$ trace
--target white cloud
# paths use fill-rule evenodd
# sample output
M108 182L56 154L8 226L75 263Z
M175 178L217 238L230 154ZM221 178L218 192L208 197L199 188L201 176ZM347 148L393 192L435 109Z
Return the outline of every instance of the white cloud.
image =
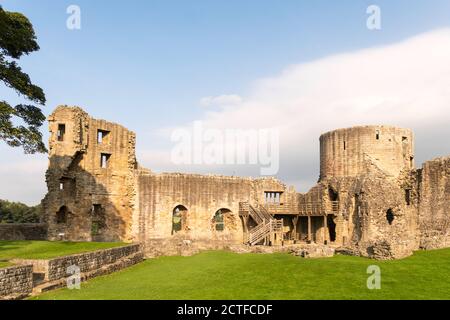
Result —
M299 187L304 191L314 183L318 174L318 162L319 154L318 138L321 133L337 128L363 124L389 124L406 127L430 133L425 140L434 141L437 150L441 155L448 153L450 130L450 29L441 29L414 37L396 44L330 56L316 61L289 66L277 76L256 80L250 91L232 108L223 108L206 112L202 120L205 127L222 128L254 128L277 127L281 130L281 166L280 177L289 182L309 180L311 185ZM228 96L202 98L203 105L222 104ZM433 137L431 131L440 126L447 136ZM422 158L438 156L439 154L423 154Z
M231 95L225 95L213 96L203 97L200 101L200 105L204 107L213 107L220 106L218 107L233 106L238 105L242 103L242 98L238 95L233 94Z

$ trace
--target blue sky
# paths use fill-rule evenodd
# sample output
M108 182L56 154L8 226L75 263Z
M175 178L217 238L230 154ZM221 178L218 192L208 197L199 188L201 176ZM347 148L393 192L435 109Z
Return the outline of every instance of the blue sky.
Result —
M446 0L418 1L407 0L383 1L299 1L230 0L224 1L201 0L183 1L109 1L1 0L4 10L23 12L35 26L41 50L21 59L19 64L46 93L47 101L44 111L47 115L59 104L78 105L84 107L92 116L120 123L138 133L138 155L147 151L141 162L155 171L164 170L165 166L150 160L151 150L164 150L170 147L170 141L161 137L157 132L163 128L182 125L205 117L205 108L200 105L200 98L225 94L246 95L253 90L256 80L278 75L289 66L313 61L342 53L394 44L416 35L450 26L450 2ZM14 150L0 143L1 164L4 169L0 174L11 181L7 190L0 190L0 197L36 203L45 193L45 185L41 182L28 186L27 179L43 180L42 166L30 171L29 176L14 177L5 172L11 163L42 161L46 156L25 156L20 149ZM309 158L311 174L293 178L291 171L282 172L280 177L306 191L319 172L313 158ZM382 7L382 31L371 31L366 28L366 9L371 3ZM66 8L73 3L81 7L82 29L73 31L66 29ZM11 103L21 102L12 90L0 86L1 97ZM436 153L438 148L430 150L423 148L423 160Z

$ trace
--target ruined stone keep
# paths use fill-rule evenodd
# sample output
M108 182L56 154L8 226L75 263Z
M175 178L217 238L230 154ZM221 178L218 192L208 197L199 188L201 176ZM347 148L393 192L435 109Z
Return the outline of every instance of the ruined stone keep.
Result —
M49 147L49 166L46 176L48 193L43 201L49 239L79 241L119 241L143 243L147 256L179 253L179 246L188 245L203 249L216 249L238 244L261 245L282 245L298 243L317 243L343 248L352 254L384 259L400 258L410 255L413 250L450 247L450 157L438 158L427 162L418 170L414 163L414 138L411 130L387 126L363 126L337 130L323 134L320 138L320 179L305 195L273 178L250 178L174 173L155 173L139 166L135 154L136 135L120 125L92 118L79 107L60 106L49 117L50 140Z

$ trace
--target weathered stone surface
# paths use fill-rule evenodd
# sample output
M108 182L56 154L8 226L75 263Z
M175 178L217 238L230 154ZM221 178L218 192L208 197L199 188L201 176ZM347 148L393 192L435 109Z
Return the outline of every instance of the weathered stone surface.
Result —
M31 265L24 265L22 266L15 266L4 268L0 268L0 300L19 299L25 297L31 293L33 286L33 273Z
M50 163L46 175L48 192L43 202L45 213L45 221L48 225L49 240L106 241L132 241L131 228L135 192L134 171L137 165L135 157L135 134L119 125L92 118L80 108L60 106L49 117L50 136L49 147L49 155ZM102 155L106 156L104 168L102 164ZM101 141L97 138L101 134L105 134ZM58 220L58 213L63 219Z
M295 255L298 256L305 258L319 258L330 257L334 256L336 250L332 247L323 245L318 245L312 244L310 245L304 246L304 247L294 252Z
M420 199L419 212L420 234L420 247L426 249L432 249L450 247L450 157L439 158L429 161L424 164L423 168L419 173L420 180L419 185Z
M393 259L405 257L420 248L435 248L449 246L449 157L426 162L423 169L414 169L414 139L411 130L387 126L364 126L335 130L320 137L320 180L308 193L301 194L274 178L250 178L174 173L155 173L138 166L135 155L135 134L119 125L92 118L80 108L61 106L50 116L50 164L47 174L48 193L43 202L50 239L109 241L114 240L142 242L146 256L151 257L162 255L190 255L203 250L224 249L250 242L249 234L264 230L262 241L259 237L255 242L276 245L288 245L307 242L345 247L355 254L380 259ZM102 157L108 155L107 168L102 168ZM267 211L269 220L255 217ZM98 133L107 133L101 142L97 140ZM216 214L220 215L221 223L217 225ZM258 247L260 251L275 250ZM61 127L66 131L61 139ZM68 219L57 219L65 214ZM275 223L266 224L271 218Z

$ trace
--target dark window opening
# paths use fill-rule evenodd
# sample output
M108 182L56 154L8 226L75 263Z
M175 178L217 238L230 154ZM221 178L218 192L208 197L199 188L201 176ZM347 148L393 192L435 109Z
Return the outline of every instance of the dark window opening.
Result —
M394 214L392 210L393 209L388 209L386 213L386 218L390 226L391 224L392 226L392 224L394 220Z
M410 189L406 189L405 192L405 199L406 203L408 206L411 205L411 191Z
M332 215L328 215L327 218L327 224L329 231L329 238L331 242L335 242L336 238L336 225L333 218L335 217Z
M344 150L346 150L346 142L344 140Z
M60 191L65 192L63 193L68 194L72 195L75 191L75 179L70 178L66 177L64 177L60 179L59 186Z
M90 212L94 215L101 215L103 213L103 209L101 204L93 204L92 208L92 212Z
M377 130L376 135L376 140L379 140L380 138L380 134Z
M408 138L404 136L402 138L402 142L407 142L408 140Z
M102 153L101 155L100 164L101 168L107 168L108 166L111 155L112 154L108 154Z
M57 140L60 141L64 141L65 129L65 124L60 124L58 125L57 136Z
M67 223L67 220L68 210L66 206L62 206L58 211L56 214L56 220L57 224L63 224Z
M338 192L334 190L330 185L328 188L329 200L332 201L338 201L339 197L339 196Z
M107 142L107 138L110 132L105 130L100 130L100 128L97 132L97 142L100 144Z

